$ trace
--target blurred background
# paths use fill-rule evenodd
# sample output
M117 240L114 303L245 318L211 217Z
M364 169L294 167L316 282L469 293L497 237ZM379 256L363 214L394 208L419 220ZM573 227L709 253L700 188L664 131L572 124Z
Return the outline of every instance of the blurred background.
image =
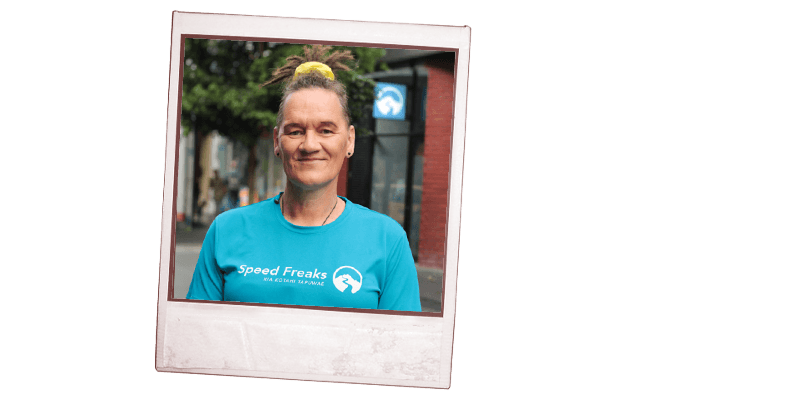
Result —
M334 46L332 50L350 50L356 58L353 70L338 72L337 77L348 89L349 105L357 134L355 155L344 163L338 182L337 193L356 203L389 216L405 228L417 267L423 311L438 313L441 309L452 114L455 52ZM285 178L279 158L274 155L272 133L280 100L280 84L259 88L289 55L302 55L304 44L295 44L196 38L186 38L184 44L181 123L179 139L175 268L173 283L173 298L185 298L205 233L215 217L224 211L272 198L285 189Z

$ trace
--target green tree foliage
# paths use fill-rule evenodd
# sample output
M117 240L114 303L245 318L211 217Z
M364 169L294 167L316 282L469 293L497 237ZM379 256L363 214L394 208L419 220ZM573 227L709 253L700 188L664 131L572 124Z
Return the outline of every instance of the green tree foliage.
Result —
M216 130L219 134L241 143L249 149L246 175L248 184L251 189L255 187L256 149L258 138L271 132L275 124L281 96L280 84L260 88L261 84L269 79L273 71L284 64L289 55L302 55L304 45L276 43L188 38L184 44L184 72L182 84L182 102L181 121L185 132L195 131L198 138ZM356 64L354 70L337 72L337 77L347 88L352 121L358 135L368 134L367 118L374 100L375 82L362 75L375 70L378 61L385 53L384 49L335 46L333 50L348 49L354 54ZM251 203L256 190L250 190Z
M272 72L284 63L287 56L302 54L303 45L189 38L185 43L185 57L182 96L182 123L186 131L195 130L203 134L216 130L221 134L252 148L261 134L273 130L280 98L280 84L259 88L260 84L268 80ZM384 49L335 46L334 50L349 49L355 57L357 64L355 70L337 72L337 78L347 87L351 112L358 135L370 132L364 121L374 99L375 82L362 75L374 71L377 66L377 60L385 54Z

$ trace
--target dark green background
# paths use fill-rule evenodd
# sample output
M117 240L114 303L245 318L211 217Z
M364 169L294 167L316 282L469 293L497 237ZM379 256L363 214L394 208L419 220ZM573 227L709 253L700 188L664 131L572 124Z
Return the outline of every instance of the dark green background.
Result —
M96 1L3 6L0 29L4 36L2 70L4 255L4 391L11 398L372 398L409 397L579 399L796 399L798 395L798 284L800 104L797 2L619 2L468 2L439 5L428 1L380 2L155 1L114 3ZM451 392L158 374L153 371L163 149L167 90L170 10L187 10L472 25L474 34L457 333Z

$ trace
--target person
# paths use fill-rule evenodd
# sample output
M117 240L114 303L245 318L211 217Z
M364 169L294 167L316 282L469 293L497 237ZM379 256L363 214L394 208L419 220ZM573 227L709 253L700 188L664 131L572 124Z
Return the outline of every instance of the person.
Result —
M353 203L336 193L338 177L344 161L354 154L355 130L350 121L345 86L335 79L334 70L347 70L344 62L354 59L348 50L329 53L330 46L305 47L305 56L287 57L287 64L273 73L273 77L262 86L283 81L285 85L273 134L274 153L280 158L287 180L285 191L270 199L222 213L213 221L205 238L186 299L409 311L420 311L419 289L415 265L405 231L397 222L387 216Z
M213 176L211 180L210 185L213 190L213 196L215 203L216 207L215 214L220 214L223 210L223 200L228 189L228 185L226 180L219 175L219 170L215 169L213 172Z

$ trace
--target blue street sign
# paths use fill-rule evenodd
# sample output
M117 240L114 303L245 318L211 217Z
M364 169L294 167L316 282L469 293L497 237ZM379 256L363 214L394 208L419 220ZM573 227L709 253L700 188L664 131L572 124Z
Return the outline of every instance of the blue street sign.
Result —
M405 85L378 82L375 89L376 97L373 107L373 117L382 119L405 120L406 90Z

